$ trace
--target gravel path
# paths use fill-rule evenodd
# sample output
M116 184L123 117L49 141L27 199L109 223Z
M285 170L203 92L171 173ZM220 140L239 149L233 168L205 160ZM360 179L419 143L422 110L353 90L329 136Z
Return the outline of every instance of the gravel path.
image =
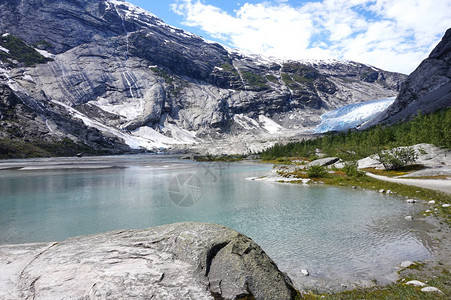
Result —
M367 172L366 174L371 177L381 180L391 182L420 187L430 189L441 191L446 193L451 194L451 180L439 179L410 179L394 178L378 175L373 174Z

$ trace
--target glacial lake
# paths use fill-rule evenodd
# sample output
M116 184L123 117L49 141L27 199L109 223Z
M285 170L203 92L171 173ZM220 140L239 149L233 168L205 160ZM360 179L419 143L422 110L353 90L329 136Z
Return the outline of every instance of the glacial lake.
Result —
M366 284L376 279L380 284L396 279L396 267L404 260L419 261L430 257L430 244L422 229L425 225L421 220L406 221L404 216L418 214L422 206L405 203L405 199L369 191L319 185L300 185L253 181L247 178L269 175L273 165L249 162L228 163L208 162L195 162L166 156L146 155L124 156L9 160L0 162L0 244L60 241L70 237L121 229L134 229L185 221L209 222L223 224L247 235L257 242L278 265L280 269L288 274L298 286L328 286L338 288L342 285ZM309 269L310 277L302 276L300 269Z

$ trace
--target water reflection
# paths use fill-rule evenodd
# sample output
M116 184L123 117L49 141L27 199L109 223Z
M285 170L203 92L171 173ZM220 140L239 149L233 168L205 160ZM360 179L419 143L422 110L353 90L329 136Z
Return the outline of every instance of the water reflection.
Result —
M272 166L262 164L240 163L213 166L208 163L196 163L173 158L136 155L138 156L76 159L12 161L0 163L0 204L0 243L17 243L62 240L68 237L120 229L141 228L182 221L197 221L219 223L233 228L253 238L295 281L315 285L322 280L331 282L336 278L341 278L336 284L343 283L343 277L350 281L356 281L362 278L384 280L393 278L394 266L405 260L420 260L428 258L427 240L416 231L420 222L406 222L403 216L413 214L419 206L407 205L403 200L373 192L333 187L291 185L249 181L247 177L258 177L268 173ZM195 175L202 183L202 196L198 204L188 207L182 207L171 201L168 191L171 180L175 176L188 173ZM304 277L300 275L300 268L308 268L312 276Z

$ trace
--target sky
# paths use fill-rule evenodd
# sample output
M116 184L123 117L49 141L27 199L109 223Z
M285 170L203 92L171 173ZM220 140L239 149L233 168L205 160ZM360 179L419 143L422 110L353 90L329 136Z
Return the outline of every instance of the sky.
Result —
M371 65L385 70L410 74L440 41L446 30L451 27L451 0L268 0L264 1L222 0L127 0L130 2L156 15L168 24L199 35L209 40L215 41L231 48L237 48L253 53L285 59L330 59L351 60Z

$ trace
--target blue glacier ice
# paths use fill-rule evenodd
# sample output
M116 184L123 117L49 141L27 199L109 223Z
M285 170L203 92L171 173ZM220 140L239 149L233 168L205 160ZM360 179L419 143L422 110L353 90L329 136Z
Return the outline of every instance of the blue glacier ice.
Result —
M321 116L321 123L315 128L315 133L323 133L331 131L341 131L355 128L369 121L379 113L387 109L394 101L395 97L381 99L372 101L350 104L326 113Z

